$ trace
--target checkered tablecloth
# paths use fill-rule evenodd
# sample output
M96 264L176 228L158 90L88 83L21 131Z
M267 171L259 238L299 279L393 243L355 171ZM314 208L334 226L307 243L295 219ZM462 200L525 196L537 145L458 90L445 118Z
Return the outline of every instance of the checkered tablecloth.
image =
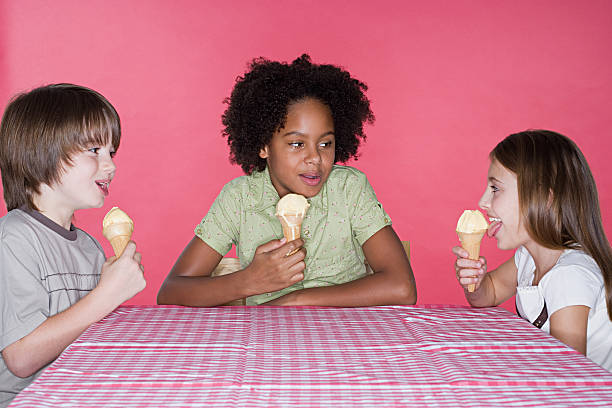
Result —
M612 406L612 375L565 345L501 308L476 309L467 307L430 305L356 308L284 307L242 307L190 308L159 306L123 306L89 329L12 402L11 407L221 407L404 406L408 407L537 406Z

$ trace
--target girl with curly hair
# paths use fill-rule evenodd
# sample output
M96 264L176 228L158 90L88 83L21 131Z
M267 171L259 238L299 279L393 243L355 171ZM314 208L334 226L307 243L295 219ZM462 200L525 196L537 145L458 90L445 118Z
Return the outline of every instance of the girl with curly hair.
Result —
M248 304L353 306L393 304L415 304L416 288L410 264L401 242L392 228L390 219L378 201L365 175L357 169L336 164L356 156L360 143L365 137L363 125L374 121L365 85L337 66L313 64L307 54L289 64L260 58L253 60L247 73L237 79L222 119L231 153L231 161L240 165L246 174L226 184L207 214L195 229L195 236L182 253L160 289L157 303L196 306L213 306L244 298ZM288 242L283 238L281 224L275 216L275 207L280 198L290 193L302 194L311 205L302 224L302 238ZM234 244L242 269L229 275L211 277L212 271ZM364 261L370 265L374 272L368 275Z

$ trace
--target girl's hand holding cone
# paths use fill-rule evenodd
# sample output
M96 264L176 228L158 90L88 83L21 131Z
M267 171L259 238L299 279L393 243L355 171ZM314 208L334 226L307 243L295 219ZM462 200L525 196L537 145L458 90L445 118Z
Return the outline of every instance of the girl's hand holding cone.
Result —
M485 275L487 272L487 263L485 257L480 257L476 260L472 259L471 258L467 250L460 246L456 246L452 248L453 255L454 253L457 257L454 266L456 277L461 286L469 292L473 292L479 288Z

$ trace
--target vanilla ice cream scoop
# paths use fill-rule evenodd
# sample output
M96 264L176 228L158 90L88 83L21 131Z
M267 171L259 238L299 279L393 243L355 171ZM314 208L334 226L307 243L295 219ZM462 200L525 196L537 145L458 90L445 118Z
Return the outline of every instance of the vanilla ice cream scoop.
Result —
M485 218L481 212L477 210L465 210L458 221L456 231L461 242L461 246L468 252L469 259L475 260L479 260L479 254L481 241L485 234L489 226ZM475 284L471 284L467 286L469 292L473 292L475 289Z
M283 230L283 234L287 241L287 243L300 237L301 227L306 212L310 205L304 196L297 194L288 194L279 200L276 209L276 215L281 223ZM289 256L297 251L297 249L288 254Z
M112 207L105 216L103 220L103 229L112 224L128 223L133 225L133 220L123 211L117 207Z
M277 204L276 211L276 216L291 215L300 215L304 216L306 212L310 205L305 197L301 195L292 193L286 195L282 198L281 198Z
M103 220L103 234L107 240L109 240L117 257L121 256L127 244L131 238L134 228L134 224L131 218L123 211L117 207L113 207L106 215Z
M458 221L456 230L457 232L472 233L488 229L488 224L485 218L481 212L477 210L465 210L461 216Z

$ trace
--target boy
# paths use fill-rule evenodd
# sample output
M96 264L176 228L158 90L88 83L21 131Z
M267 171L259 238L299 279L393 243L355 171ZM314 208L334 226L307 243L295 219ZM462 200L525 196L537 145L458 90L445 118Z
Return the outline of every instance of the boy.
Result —
M105 259L101 246L93 237L72 225L74 210L101 207L116 169L113 159L121 138L119 117L110 103L100 94L90 89L70 84L57 84L42 87L17 96L6 108L0 127L0 168L8 214L0 219L0 392L0 408L4 407L91 324L101 319L145 287L141 257L131 241L121 257Z

